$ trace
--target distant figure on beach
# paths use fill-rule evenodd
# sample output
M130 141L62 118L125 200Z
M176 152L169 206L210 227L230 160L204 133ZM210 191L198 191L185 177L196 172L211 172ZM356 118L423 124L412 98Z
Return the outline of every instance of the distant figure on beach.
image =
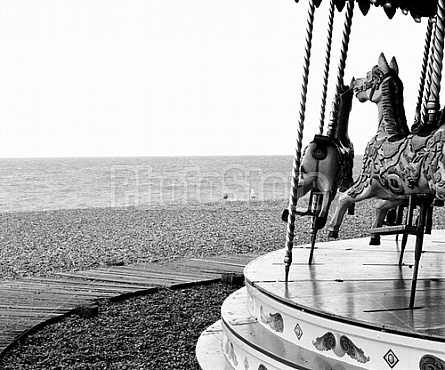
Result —
M255 193L253 188L251 188L250 197L250 199L255 199Z
M228 199L228 194L226 193L224 193L223 198L224 200Z

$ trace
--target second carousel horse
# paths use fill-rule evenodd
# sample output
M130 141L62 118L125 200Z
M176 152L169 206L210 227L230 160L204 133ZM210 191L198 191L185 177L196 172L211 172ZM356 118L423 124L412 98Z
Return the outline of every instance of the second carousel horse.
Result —
M398 68L394 57L389 65L382 53L377 64L365 77L354 80L353 87L359 102L371 101L377 105L379 123L377 133L368 144L365 151L361 172L356 182L345 193L340 196L338 206L329 225L330 236L337 237L342 220L347 208L353 203L374 197L386 201L381 203L373 226L380 226L388 210L404 203L409 195L418 194L427 194L441 200L445 199L445 124L429 134L420 136L409 132L403 106L403 85L398 76Z
M304 150L300 168L300 175L297 192L297 200L306 195L309 191L313 191L317 196L309 200L310 204L307 210L300 208L296 210L297 214L314 216L314 229L322 229L325 225L329 211L330 205L336 194L338 188L342 191L348 188L352 185L353 146L348 135L348 129L349 115L352 105L353 92L350 86L343 86L337 98L338 100L337 109L331 113L336 116L332 119L327 135L315 135L314 139ZM287 209L283 214L283 220L287 220Z

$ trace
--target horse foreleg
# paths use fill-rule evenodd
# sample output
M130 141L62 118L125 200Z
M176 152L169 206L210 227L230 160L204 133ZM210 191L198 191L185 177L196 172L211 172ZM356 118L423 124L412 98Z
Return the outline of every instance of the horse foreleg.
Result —
M298 204L298 200L308 193L312 188L315 178L311 176L311 177L300 178L300 181L297 187L296 197L295 204L296 205ZM289 212L294 211L296 210L288 208L283 211L281 218L282 217L283 222L288 222L288 220Z

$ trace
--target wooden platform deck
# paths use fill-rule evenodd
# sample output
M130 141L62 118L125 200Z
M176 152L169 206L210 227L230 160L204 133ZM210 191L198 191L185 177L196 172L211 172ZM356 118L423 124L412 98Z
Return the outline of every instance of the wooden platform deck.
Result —
M74 312L83 312L94 307L98 301L108 299L112 300L134 295L155 292L161 287L176 289L220 280L223 274L242 274L245 265L259 255L234 255L202 259L190 259L168 264L157 264L151 263L123 266L115 266L85 271L58 273L50 277L36 277L16 280L0 283L0 358L10 345L25 335L48 322L59 319Z

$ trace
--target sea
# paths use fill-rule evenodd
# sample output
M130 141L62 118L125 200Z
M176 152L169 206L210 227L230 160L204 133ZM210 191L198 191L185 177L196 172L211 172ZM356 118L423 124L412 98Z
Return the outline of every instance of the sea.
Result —
M0 159L0 212L13 212L106 207L135 207L185 205L207 202L288 199L291 179L293 156L203 156L201 157L120 157Z

